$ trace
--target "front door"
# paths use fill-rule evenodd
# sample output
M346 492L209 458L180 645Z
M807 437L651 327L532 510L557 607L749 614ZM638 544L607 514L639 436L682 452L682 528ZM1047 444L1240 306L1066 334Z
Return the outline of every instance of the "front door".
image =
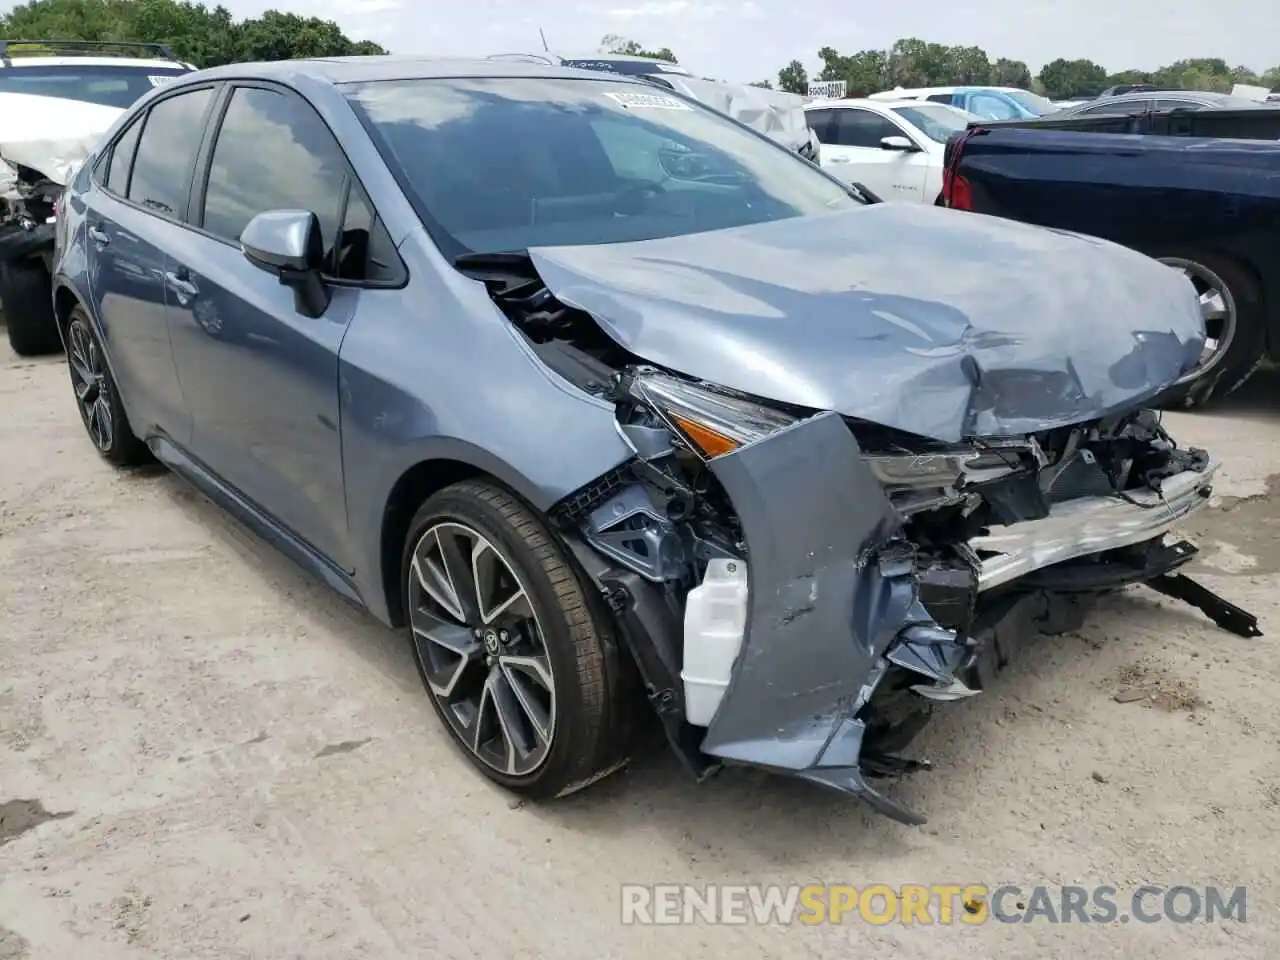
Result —
M911 140L901 127L882 115L863 108L847 107L836 110L836 121L832 137L834 145L829 148L824 144L821 160L823 168L847 183L861 182L885 201L923 201L928 163L928 153L888 149L881 145L885 137L904 137Z
M344 155L321 117L298 95L273 87L235 85L208 157L207 181L193 190L192 229L168 248L170 258L165 271L174 354L193 418L191 451L219 476L332 563L349 570L339 417L338 352L361 293L357 288L335 288L329 310L316 319L296 311L293 292L275 276L248 263L239 247L239 235L255 214L274 209L306 209L318 214L328 251L335 242L350 180Z

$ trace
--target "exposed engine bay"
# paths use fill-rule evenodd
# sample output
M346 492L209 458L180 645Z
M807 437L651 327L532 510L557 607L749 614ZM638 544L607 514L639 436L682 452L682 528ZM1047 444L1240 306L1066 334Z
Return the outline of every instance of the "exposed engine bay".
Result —
M938 704L979 694L1027 638L1078 629L1093 597L1138 583L1201 609L1220 626L1243 636L1260 636L1256 619L1177 572L1197 553L1188 541L1165 542L1172 526L1206 505L1218 465L1204 450L1179 448L1152 410L1141 409L1023 436L944 443L844 415L763 400L654 366L617 345L588 313L565 305L546 288L526 254L462 256L457 268L486 284L492 298L546 365L579 388L616 406L617 425L635 457L555 506L551 517L614 611L670 740L685 763L701 777L725 762L748 762L856 795L904 823L922 823L923 817L882 795L867 779L905 773L928 764L901 756Z
M13 166L14 178L6 184L6 189L0 197L0 222L7 231L19 230L26 234L32 233L49 223L54 214L56 202L65 188L32 168L18 164Z

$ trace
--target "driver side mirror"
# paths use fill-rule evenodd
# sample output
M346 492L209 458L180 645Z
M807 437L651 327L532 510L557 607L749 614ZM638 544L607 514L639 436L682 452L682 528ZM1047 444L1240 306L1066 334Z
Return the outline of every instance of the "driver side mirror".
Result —
M240 238L242 252L246 259L256 267L279 277L280 283L294 289L295 309L301 314L313 318L323 315L330 302L330 292L323 280L324 254L321 226L315 212L301 210L272 210L257 214L246 226Z
M904 136L896 135L883 137L880 141L880 148L886 150L904 152L920 152L920 148L915 145L910 139Z

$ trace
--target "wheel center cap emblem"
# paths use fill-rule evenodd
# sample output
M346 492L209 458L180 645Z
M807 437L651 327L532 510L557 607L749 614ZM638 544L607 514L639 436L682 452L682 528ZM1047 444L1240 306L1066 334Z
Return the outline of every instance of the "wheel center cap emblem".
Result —
M492 656L497 654L499 650L500 644L499 638L496 632L492 630L487 630L484 635L483 642L486 653Z

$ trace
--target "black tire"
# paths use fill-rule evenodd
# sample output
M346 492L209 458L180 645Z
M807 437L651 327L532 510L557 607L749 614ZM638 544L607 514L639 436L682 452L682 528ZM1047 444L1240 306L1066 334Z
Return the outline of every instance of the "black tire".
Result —
M629 758L633 695L626 661L621 660L613 623L593 591L586 589L578 569L561 545L531 510L510 493L492 483L478 480L457 483L428 498L411 522L402 557L401 586L409 639L419 674L434 709L457 746L482 773L504 787L537 801L570 795L621 768ZM426 533L442 524L460 524L483 536L500 553L528 597L551 668L554 691L554 730L540 766L528 773L512 776L481 759L445 711L449 709L432 689L423 651L413 628L413 561Z
M1173 258L1201 265L1221 278L1235 306L1236 322L1233 337L1220 358L1204 377L1179 386L1170 393L1164 405L1178 405L1186 408L1203 407L1209 400L1227 396L1239 388L1266 358L1267 346L1265 295L1259 281L1250 269L1229 256L1214 251L1188 247L1178 248L1169 247L1153 251L1150 255L1163 260Z
M3 304L10 346L18 356L36 356L60 352L62 348L53 311L51 277L40 261L22 261L0 264L0 300Z
M67 328L67 361L77 408L90 439L101 456L115 466L123 468L141 465L152 461L149 449L133 432L113 378L105 361L102 346L85 311L77 305L69 314ZM86 374L91 383L85 391ZM109 427L104 433L103 424Z

